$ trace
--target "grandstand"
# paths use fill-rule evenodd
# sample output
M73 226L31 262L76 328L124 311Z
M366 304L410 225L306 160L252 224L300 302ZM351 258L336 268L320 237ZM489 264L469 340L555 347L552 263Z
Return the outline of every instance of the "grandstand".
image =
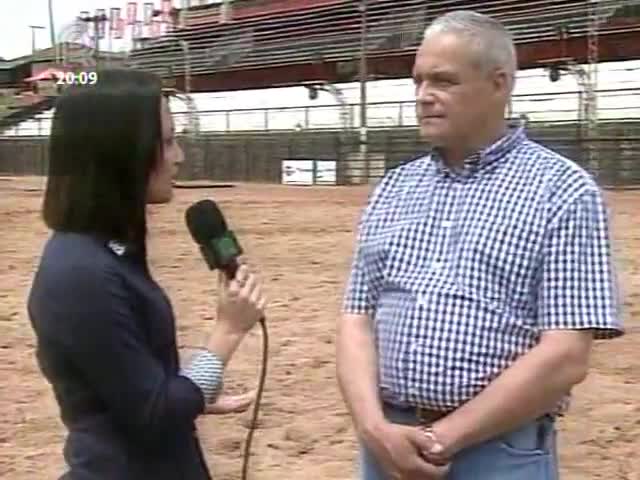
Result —
M296 151L301 155L346 159L353 158L363 145L357 138L361 115L359 70L362 41L366 43L368 97L366 116L368 127L377 131L369 152L388 167L420 146L415 141L415 122L410 75L416 48L426 25L436 16L456 8L474 9L501 19L514 34L521 66L510 116L514 119L526 118L549 134L548 123L558 127L554 138L568 137L559 148L572 144L579 160L592 133L584 104L590 99L583 80L567 74L550 81L549 71L569 65L584 72L598 64L598 106L599 123L618 125L605 130L615 137L621 131L638 135L640 120L640 41L639 1L601 0L594 11L589 0L550 1L494 0L487 1L435 0L368 0L364 13L358 2L339 0L236 0L231 17L222 21L219 5L205 5L172 12L173 26L165 35L141 43L122 60L128 66L160 74L168 84L188 93L184 100L173 103L178 129L205 136L193 155L201 158L213 139L230 142L229 133L243 131L254 136L241 135L238 141L246 151L259 151L271 131L283 131L299 139L318 131L338 138L324 137L327 143L323 148L305 141L300 148L280 146L277 152ZM3 131L5 136L37 137L48 134L52 111L37 111L35 117ZM392 152L378 140L383 137L403 139L408 146L403 152ZM278 180L277 169L265 166L259 179ZM308 89L318 87L323 97L313 101ZM623 156L629 156L629 142L624 140ZM596 58L588 47L595 39ZM193 175L203 175L203 168L192 170ZM246 167L243 179L253 178Z
M357 79L360 49L362 13L358 2L348 1L299 2L291 0L271 7L267 4L261 9L252 8L253 15L243 14L243 1L234 10L234 16L231 22L219 22L219 5L202 6L186 13L183 26L175 29L168 35L132 52L129 58L132 65L175 79L180 88L185 89L184 76L188 67L191 78L190 91L220 91L294 85L309 81L348 82ZM533 68L568 56L579 62L587 62L586 39L590 26L588 0L548 1L499 0L487 1L439 0L428 2L421 0L369 0L367 4L367 52L371 79L409 77L415 51L425 26L436 16L450 10L460 8L473 9L498 17L513 32L519 51L521 69ZM640 20L631 2L622 0L603 0L598 3L599 61L616 61L640 58L640 43L635 40L640 30ZM570 37L565 41L559 40L557 28L561 24L569 27Z

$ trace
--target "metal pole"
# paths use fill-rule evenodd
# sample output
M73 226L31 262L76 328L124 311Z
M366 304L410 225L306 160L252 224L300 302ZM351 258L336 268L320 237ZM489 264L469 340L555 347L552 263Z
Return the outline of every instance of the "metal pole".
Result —
M184 40L179 41L181 47L183 51L184 65L185 72L184 73L184 84L185 82L184 89L186 94L189 95L191 91L191 81L190 60L190 56L189 47L188 43Z
M585 104L588 139L589 169L595 172L596 175L601 175L601 167L602 163L598 160L597 141L598 133L598 72L599 50L599 32L600 6L597 1L593 0L588 2L589 26L587 41L588 45L588 62L586 79L585 83L586 87L586 93Z
M227 22L231 20L232 13L231 10L232 6L231 4L231 0L223 0L222 4L220 6L221 10L221 14L220 16L221 22Z
M92 22L94 25L94 44L95 42L94 59L96 68L100 67L99 66L100 60L100 34L101 24L107 21L108 17L105 15L97 15L92 16L87 19L88 22Z
M94 19L94 45L95 43L94 57L96 68L100 67L99 66L99 51L100 45L99 47L100 42L99 33L99 21L97 16L95 16Z
M100 47L100 33L99 31L101 22L107 21L108 17L105 15L96 15L91 16L81 17L79 19L88 24L89 23L93 24L94 28L93 37L94 35L94 46L95 44L93 55L96 69L99 67Z
M31 28L32 44L32 55L35 53L36 49L36 30L41 29L45 29L45 27L38 25L29 25L30 30Z
M58 46L56 40L55 26L54 17L54 11L53 0L48 0L48 12L49 20L50 36L51 46L55 49L56 53L56 62L58 59Z
M360 0L361 26L361 45L360 68L360 149L361 159L364 163L365 180L368 184L370 173L367 146L368 135L367 114L367 80L368 76L367 61L367 0Z

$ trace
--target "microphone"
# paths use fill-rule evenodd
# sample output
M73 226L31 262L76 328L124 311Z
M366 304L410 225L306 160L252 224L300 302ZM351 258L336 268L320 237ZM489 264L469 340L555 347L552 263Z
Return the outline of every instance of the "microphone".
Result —
M244 253L233 231L229 230L223 214L215 202L209 199L204 199L193 204L186 210L185 219L189 231L194 241L198 245L202 255L210 270L218 269L224 272L229 280L234 278L239 267L238 257ZM243 456L242 480L247 480L250 452L254 431L257 425L258 414L266 377L269 343L265 317L262 317L259 322L262 330L263 345L262 354L262 364L253 412L247 435Z
M234 233L228 227L223 214L215 202L209 199L205 199L195 203L188 208L185 215L186 224L194 241L198 244L201 252L210 270L221 269L230 281L234 278L239 267L237 258L244 253Z

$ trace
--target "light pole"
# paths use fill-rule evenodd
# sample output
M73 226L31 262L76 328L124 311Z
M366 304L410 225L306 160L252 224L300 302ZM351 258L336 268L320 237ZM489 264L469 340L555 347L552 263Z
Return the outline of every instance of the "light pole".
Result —
M361 48L359 73L360 79L360 151L361 159L364 163L364 169L366 181L369 182L369 167L367 143L368 142L367 107L367 79L368 75L367 60L367 0L360 0L361 28Z
M45 28L44 26L36 25L29 25L30 30L31 28L32 46L32 55L35 53L36 49L36 30L44 30Z
M50 36L51 46L57 49L56 46L56 37L55 30L54 13L53 0L48 0L48 10L49 20ZM57 59L57 54L56 57Z
M340 106L340 114L342 126L342 134L346 133L349 128L350 122L349 106L342 91L334 85L328 82L321 83L313 83L309 85L303 85L307 88L310 100L317 100L319 91L324 91L331 94ZM308 128L307 124L304 128Z
M227 22L231 20L232 14L232 1L230 0L223 0L220 6L221 12L220 19L221 17L221 22Z
M96 69L99 65L100 48L99 50L101 24L108 21L108 17L104 14L97 15L80 17L81 20L86 23L92 23L94 27L94 42L95 46L94 55L94 60L96 64Z
M570 34L569 27L565 24L556 25L556 33L562 45L562 60L553 64L548 67L549 80L556 83L561 77L563 73L569 73L574 77L580 89L580 94L578 100L578 115L579 131L582 138L583 121L587 121L587 134L590 139L595 136L592 126L596 122L593 117L596 112L596 104L597 94L595 90L594 80L589 71L577 63L576 60L568 56L567 51L567 44ZM592 155L591 150L588 154Z

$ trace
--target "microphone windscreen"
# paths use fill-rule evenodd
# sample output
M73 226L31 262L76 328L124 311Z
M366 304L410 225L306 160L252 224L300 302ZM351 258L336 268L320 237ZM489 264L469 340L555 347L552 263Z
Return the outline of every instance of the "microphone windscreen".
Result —
M216 203L209 199L205 199L197 202L188 207L185 216L185 220L189 231L194 241L200 245L206 245L214 238L220 237L227 232L228 228L224 217Z

